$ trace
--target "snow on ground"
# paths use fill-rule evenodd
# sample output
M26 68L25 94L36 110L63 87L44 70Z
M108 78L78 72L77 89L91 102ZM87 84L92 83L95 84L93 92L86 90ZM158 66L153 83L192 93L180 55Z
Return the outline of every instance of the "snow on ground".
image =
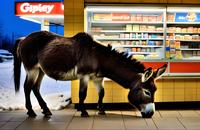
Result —
M7 61L2 62L4 63L0 63L0 111L4 110L8 110L25 109L25 99L23 86L25 78L25 72L22 66L21 78L21 82L20 91L18 94L15 94L14 84L13 77L13 63L12 59ZM42 96L51 110L57 110L61 109L70 103L68 102L70 101L66 101L66 99L69 99L71 95L71 88L70 81L57 81L45 76L43 79L40 90ZM40 107L33 93L31 93L31 98L33 109L40 109Z

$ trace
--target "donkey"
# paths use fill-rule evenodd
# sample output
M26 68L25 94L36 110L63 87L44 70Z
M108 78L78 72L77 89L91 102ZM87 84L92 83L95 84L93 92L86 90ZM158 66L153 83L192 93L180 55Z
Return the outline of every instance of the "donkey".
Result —
M40 85L45 74L56 80L64 80L62 81L80 79L79 100L79 104L82 117L89 116L84 105L84 101L87 95L87 89L88 81L92 80L97 88L99 96L98 105L99 114L106 114L103 105L104 89L102 83L104 76L116 82L125 88L130 90L128 95L128 99L130 103L141 111L142 117L152 117L155 110L154 99L154 95L156 88L154 80L161 76L165 71L168 65L164 65L156 70L154 72L152 68L146 68L142 63L135 59L131 59L131 57L124 53L120 53L115 50L113 50L111 46L104 46L95 41L89 34L83 32L79 33L72 37L65 37L46 31L38 31L40 32L35 32L20 40L17 40L15 45L13 54L14 56L14 75L15 91L18 92L20 87L20 75L21 63L23 63L26 73L26 78L24 83L25 101L26 99L25 105L28 111L27 114L31 117L35 117L36 115L32 108L30 97L31 90L34 93L45 116L51 116L52 114L47 106L40 93Z

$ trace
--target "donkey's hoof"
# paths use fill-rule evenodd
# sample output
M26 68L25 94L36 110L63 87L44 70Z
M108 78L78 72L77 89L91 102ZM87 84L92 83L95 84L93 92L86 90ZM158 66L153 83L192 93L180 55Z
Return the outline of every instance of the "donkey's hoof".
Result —
M41 113L43 113L45 117L50 117L52 114L49 110L48 111L44 111Z
M89 117L89 115L87 111L83 111L85 112L81 112L81 117Z
M33 111L28 111L27 114L29 117L36 117L37 116L36 113L32 110Z
M106 115L105 111L99 111L98 114L101 115Z

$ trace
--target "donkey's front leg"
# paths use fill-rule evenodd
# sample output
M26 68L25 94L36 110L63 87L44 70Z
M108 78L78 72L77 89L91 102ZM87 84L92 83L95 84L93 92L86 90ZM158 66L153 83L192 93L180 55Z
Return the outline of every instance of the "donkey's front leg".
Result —
M90 77L86 76L80 79L79 90L79 108L81 112L81 116L84 117L88 117L89 116L88 113L85 108L84 101L87 95L87 87L89 79L89 78Z
M104 109L103 104L104 90L102 83L103 82L103 78L96 78L95 80L94 78L94 83L98 91L99 96L98 103L98 107L99 111L98 114L103 115L105 115L106 114Z

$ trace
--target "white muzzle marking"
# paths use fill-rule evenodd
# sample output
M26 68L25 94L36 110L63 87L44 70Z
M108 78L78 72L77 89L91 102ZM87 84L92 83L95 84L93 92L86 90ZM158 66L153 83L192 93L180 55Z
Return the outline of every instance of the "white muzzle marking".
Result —
M154 114L155 110L155 104L153 103L149 103L147 104L143 104L141 107L141 112L143 112L145 114L152 113L153 112Z

